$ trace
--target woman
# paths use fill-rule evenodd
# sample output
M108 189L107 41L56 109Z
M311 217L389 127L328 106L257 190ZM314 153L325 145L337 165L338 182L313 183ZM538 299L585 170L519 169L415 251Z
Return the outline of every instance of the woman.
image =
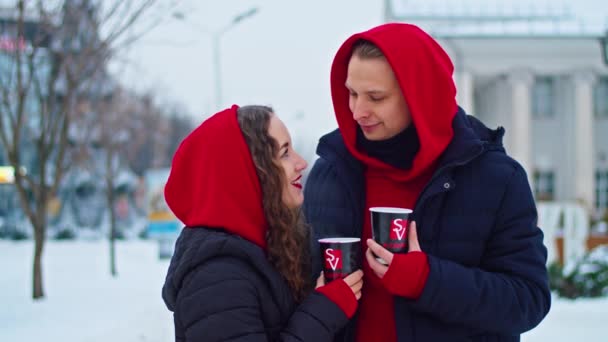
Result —
M308 287L309 271L308 234L299 210L303 202L301 178L307 163L294 151L287 129L271 108L260 106L232 107L207 119L183 141L175 154L165 193L167 203L176 216L186 225L177 241L163 289L163 299L174 315L176 341L216 341L233 340L264 341L268 340L331 341L335 332L344 326L355 311L361 294L362 272L358 271L341 280L324 285L322 275L317 281L315 292Z

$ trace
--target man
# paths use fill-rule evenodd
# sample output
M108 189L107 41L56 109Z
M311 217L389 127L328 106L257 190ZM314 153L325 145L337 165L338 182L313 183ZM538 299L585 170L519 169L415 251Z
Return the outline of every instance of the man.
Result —
M356 321L344 333L344 340L373 341L518 341L520 334L535 327L550 310L550 298L542 231L536 226L537 218L535 205L525 171L517 162L507 156L502 145L503 129L491 130L459 108L455 100L456 89L452 78L453 66L448 56L435 40L416 26L405 24L386 24L352 36L345 41L336 54L331 71L331 89L334 108L339 128L321 138L317 150L319 157L309 175L305 190L304 210L317 238L340 236L362 237L365 253L364 263L365 283ZM369 207L408 207L415 211L409 229L409 253L393 254L372 241ZM315 272L320 268L320 254L315 256ZM371 253L387 261L388 265L380 264Z

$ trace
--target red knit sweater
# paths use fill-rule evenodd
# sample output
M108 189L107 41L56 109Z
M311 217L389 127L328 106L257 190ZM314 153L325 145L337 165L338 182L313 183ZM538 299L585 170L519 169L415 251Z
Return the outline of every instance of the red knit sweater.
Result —
M357 341L365 342L370 341L396 341L396 333L394 317L393 296L397 295L412 298L418 298L423 290L429 271L426 254L418 252L403 254L396 254L385 276L380 280L374 273L364 259L364 287L359 305L359 313L357 329ZM413 208L416 200L423 187L429 179L429 175L423 175L411 182L398 182L386 176L385 172L370 170L366 171L366 188L375 190L367 192L366 209L362 237L364 242L371 237L371 220L368 208L375 206L387 206ZM367 248L367 244L363 243L364 252Z

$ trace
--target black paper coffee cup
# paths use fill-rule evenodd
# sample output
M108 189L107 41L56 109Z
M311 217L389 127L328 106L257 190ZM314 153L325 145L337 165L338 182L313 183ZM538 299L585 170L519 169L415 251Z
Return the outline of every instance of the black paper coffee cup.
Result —
M323 258L323 271L326 282L327 283L337 279L341 279L356 271L362 267L361 244L360 238L346 237L338 237L334 238L326 238L318 240Z
M372 239L392 253L407 253L408 249L408 241L409 223L412 210L403 208L391 207L370 207L370 211L372 230ZM376 259L380 262L386 264L386 262L377 256Z

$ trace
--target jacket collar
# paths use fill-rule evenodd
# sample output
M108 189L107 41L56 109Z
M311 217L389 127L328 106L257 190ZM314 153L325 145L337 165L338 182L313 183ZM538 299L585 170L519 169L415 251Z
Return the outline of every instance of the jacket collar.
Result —
M492 130L487 127L478 119L473 116L467 115L460 106L456 115L453 121L454 137L438 161L439 169L464 164L486 151L493 150L504 151L502 140L505 131L502 127Z
M502 141L505 131L501 126L494 130L488 128L479 120L473 116L467 115L463 109L458 106L458 111L453 119L454 137L440 158L438 165L438 170L467 163L469 161L486 151L494 150L504 152ZM317 148L317 154L326 160L337 168L337 172L340 177L356 176L363 173L363 167L361 163L349 153L342 138L340 131L337 129L322 137Z

